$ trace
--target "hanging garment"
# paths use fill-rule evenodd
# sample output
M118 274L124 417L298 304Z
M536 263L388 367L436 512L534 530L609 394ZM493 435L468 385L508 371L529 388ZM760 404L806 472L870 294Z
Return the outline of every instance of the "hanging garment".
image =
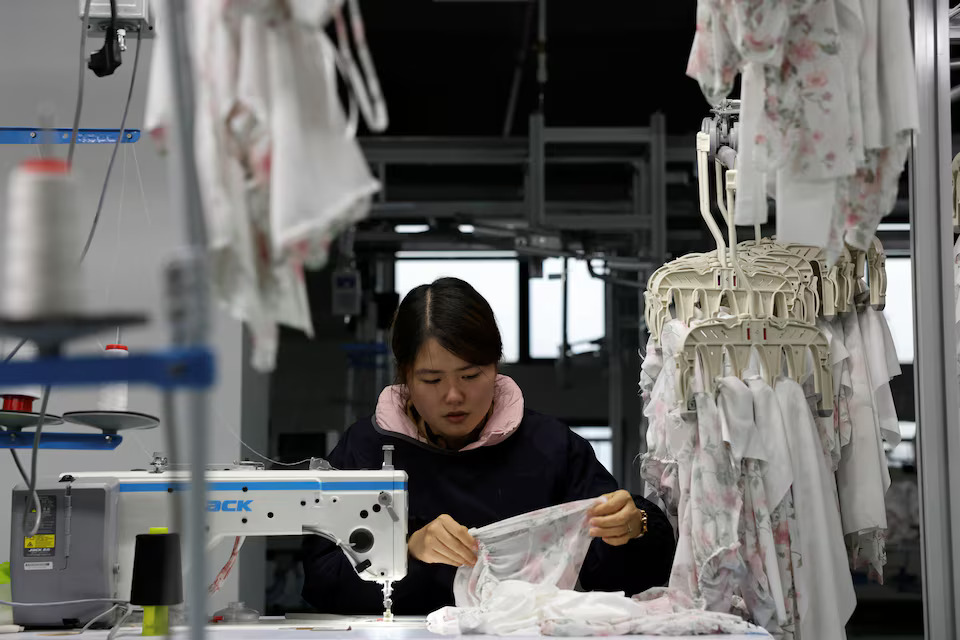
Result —
M901 438L901 433L889 383L892 378L901 374L901 370L895 344L886 319L882 312L867 305L862 312L858 312L858 321L864 345L867 364L870 370L874 396L874 404L883 440L893 446L899 445Z
M848 80L845 76L836 1L812 2L806 11L792 15L787 35L785 63L779 69L767 68L766 116L767 138L771 140L769 156L777 169L777 235L780 242L824 246L829 239L831 216L838 193L838 179L854 175L857 155L854 149L851 116L848 100ZM778 149L782 150L783 162L776 162Z
M686 429L692 435L680 455L681 501L679 541L669 584L703 603L708 611L746 613L743 599L736 594L746 572L739 536L739 517L744 503L739 487L740 470L734 467L729 451L724 444L717 405L712 395L700 391L694 395L697 411L695 418L684 416Z
M868 306L861 312L857 312L858 322L864 347L865 363L868 368L873 394L873 410L881 438L892 446L899 445L901 438L898 420L889 381L901 372L895 346L883 313ZM854 533L848 531L848 547L850 551L852 565L856 568L867 568L871 577L879 582L883 583L883 569L886 563L885 541L886 519L887 508L883 508L884 518L874 526ZM889 487L889 474L886 463L886 457L881 443L879 448L883 457L879 463L885 472L883 476L883 494Z
M765 180L775 182L778 238L784 242L825 247L830 264L841 255L845 243L866 250L881 219L893 209L912 133L918 129L918 99L911 41L908 1L866 2L862 0L796 0L791 2L698 0L695 34L686 74L697 80L709 104L717 105L730 94L738 73L742 72L737 169L738 198L733 215L738 225L763 224L767 217Z
M840 517L836 507L835 491L832 487L833 479L824 459L815 424L809 410L804 392L798 383L786 377L780 377L774 390L778 401L790 451L794 477L793 494L797 522L800 528L799 547L805 572L804 585L806 592L801 600L800 619L800 638L816 638L820 640L844 639L846 624L856 607L856 599L846 557Z
M864 341L858 312L854 310L843 317L845 344L850 353L849 366L853 391L848 401L852 430L850 443L844 448L836 476L842 516L844 534L852 538L850 547L857 557L863 556L878 575L882 573L884 557L881 533L887 527L884 495L890 484L890 478L882 442L881 418L878 414L875 391L879 386L872 373L879 368L886 377L887 368L881 368L870 354L876 348ZM891 431L898 428L895 423L888 427ZM886 384L890 378L882 377L882 384ZM882 360L886 356L877 353Z
M842 183L832 220L829 247L831 257L839 255L844 241L854 247L863 250L867 250L881 219L893 210L899 188L899 180L910 148L912 135L919 130L919 112L916 73L914 65L909 3L905 0L878 2L861 2L862 16L865 31L860 68L860 80L865 162L858 167L856 174Z
M741 89L740 126L736 167L736 199L734 205L734 224L744 226L766 224L768 217L766 162L758 148L758 143L763 143L759 130L764 98L763 94L764 72L762 66L756 63L748 63L743 70Z
M372 176L356 140L348 134L347 125L337 94L333 46L322 31L304 29L288 22L269 30L267 46L272 111L271 232L274 253L279 254L303 242L313 242L309 259L313 268L326 263L326 249L334 236L368 214L371 196L379 189L379 184Z
M640 474L651 491L661 499L667 514L678 515L681 490L678 475L678 454L685 447L689 429L685 428L676 394L676 354L689 330L679 319L666 322L661 332L661 344L659 355L655 355L647 369L650 379L656 372L656 378L649 393L649 400L645 401L644 414L647 419L647 452L641 456Z
M740 474L740 489L743 499L738 535L743 544L741 551L746 569L739 590L751 619L775 635L780 629L780 624L786 621L783 592L780 578L764 480L768 466L768 455L755 420L753 394L743 381L733 376L718 378L718 406L723 437L731 454L733 470Z
M805 569L799 550L801 537L793 499L793 466L785 426L781 416L779 402L773 389L753 369L744 372L744 380L752 395L755 421L769 459L762 479L769 504L775 505L770 514L770 526L772 531L776 561L776 570L782 591L782 604L778 609L779 632L774 633L775 637L787 640L792 640L796 635L800 611L806 611L806 590L804 576Z
M194 79L196 163L210 250L213 290L230 314L247 324L253 340L252 363L257 370L270 371L275 364L280 324L313 334L303 268L320 268L326 263L330 241L342 230L367 214L371 195L380 187L370 174L339 101L334 66L335 50L322 29L339 2L282 2L278 0L239 0L226 3L190 3L188 40ZM172 71L168 62L164 3L157 6L157 51L153 57L145 120L152 137L164 149L172 111Z
M831 318L818 318L817 326L828 340L833 387L834 410L830 418L821 418L826 445L825 450L828 456L831 470L835 472L838 468L843 446L849 443L851 430L847 400L850 389L848 363L849 353L845 346L842 322L838 316Z

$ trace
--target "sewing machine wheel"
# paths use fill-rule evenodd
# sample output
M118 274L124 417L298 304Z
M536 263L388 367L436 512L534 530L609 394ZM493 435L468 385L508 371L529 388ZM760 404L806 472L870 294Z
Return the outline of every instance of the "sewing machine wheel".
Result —
M150 429L159 425L159 419L154 416L142 413L125 411L111 411L90 410L86 411L77 411L65 413L62 417L69 422L98 429L108 434L115 434L122 431Z

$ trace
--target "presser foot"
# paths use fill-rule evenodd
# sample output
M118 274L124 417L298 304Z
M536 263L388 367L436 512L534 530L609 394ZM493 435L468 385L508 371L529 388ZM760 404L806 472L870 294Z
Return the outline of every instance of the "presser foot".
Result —
M382 586L384 597L383 599L384 611L383 619L389 621L393 620L392 603L392 584L389 580L382 584Z

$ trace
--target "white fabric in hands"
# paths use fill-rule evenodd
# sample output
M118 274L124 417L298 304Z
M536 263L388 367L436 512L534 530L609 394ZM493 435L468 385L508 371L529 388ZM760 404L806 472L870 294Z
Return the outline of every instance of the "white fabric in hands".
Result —
M632 634L674 635L729 633L764 633L760 629L734 616L698 610L691 599L674 590L653 589L632 599L619 592L577 592L572 590L590 544L588 511L598 499L588 499L538 510L470 531L480 547L476 566L459 568L454 583L455 607L445 607L428 615L427 626L431 632L447 635L471 634L508 635L602 636Z

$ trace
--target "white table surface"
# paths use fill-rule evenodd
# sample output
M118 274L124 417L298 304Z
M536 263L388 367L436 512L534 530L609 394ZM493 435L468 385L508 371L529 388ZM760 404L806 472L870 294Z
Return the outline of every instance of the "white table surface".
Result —
M423 619L399 618L392 622L367 618L323 616L301 620L263 619L259 625L212 625L208 627L208 637L220 640L298 640L345 638L352 640L440 640L445 637L427 631ZM87 631L81 635L74 631L39 631L0 635L0 639L21 640L51 640L74 637L84 640L106 640L108 631ZM754 640L770 636L761 635L729 635L672 637L672 640ZM143 638L140 627L124 627L115 638ZM188 640L190 630L178 627L172 630L171 637L177 640ZM469 640L503 640L497 636L478 636L469 636ZM635 635L622 637L626 640L653 640L654 636L643 636ZM604 640L610 640L616 637L608 637ZM518 636L510 636L511 640Z

